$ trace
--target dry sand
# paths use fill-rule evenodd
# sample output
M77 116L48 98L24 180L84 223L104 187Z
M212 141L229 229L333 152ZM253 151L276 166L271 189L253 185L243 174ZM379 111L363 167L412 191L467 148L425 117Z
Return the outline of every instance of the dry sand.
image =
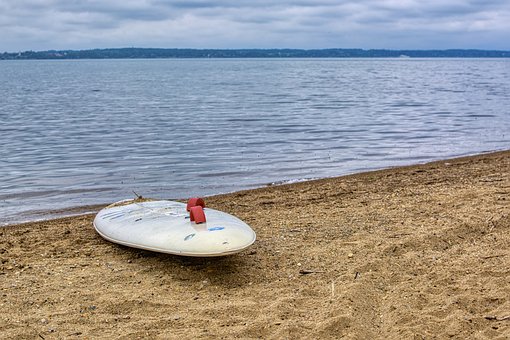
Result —
M95 233L90 215L6 227L0 230L0 284L1 290L0 339L26 338L39 339L68 338L264 338L441 339L451 337L461 339L509 339L510 332L510 151L491 154L288 185L270 187L207 198L209 207L227 211L247 221L257 233L259 239L249 250L233 256L215 259L184 258L132 249L107 242Z

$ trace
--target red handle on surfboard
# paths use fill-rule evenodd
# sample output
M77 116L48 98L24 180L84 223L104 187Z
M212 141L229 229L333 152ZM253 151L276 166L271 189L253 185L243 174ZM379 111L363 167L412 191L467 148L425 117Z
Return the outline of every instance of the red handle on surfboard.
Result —
M190 211L191 208L195 206L200 206L203 208L205 208L205 203L203 199L201 198L190 198L187 203L187 208L186 206L187 211Z
M199 206L194 206L190 208L190 220L195 222L197 224L206 222L206 219L204 211L202 206L198 205Z

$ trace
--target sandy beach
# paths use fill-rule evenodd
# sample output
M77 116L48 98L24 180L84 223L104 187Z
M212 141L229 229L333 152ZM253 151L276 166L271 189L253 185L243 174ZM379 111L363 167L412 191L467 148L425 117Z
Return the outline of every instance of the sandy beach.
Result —
M207 206L233 214L246 221L256 231L258 239L252 247L237 255L214 259L186 258L132 249L107 242L93 230L93 214L0 228L0 339L108 338L195 339L205 338L322 339L335 338L358 339L506 339L510 338L510 151L489 154L287 185L269 187L206 198Z

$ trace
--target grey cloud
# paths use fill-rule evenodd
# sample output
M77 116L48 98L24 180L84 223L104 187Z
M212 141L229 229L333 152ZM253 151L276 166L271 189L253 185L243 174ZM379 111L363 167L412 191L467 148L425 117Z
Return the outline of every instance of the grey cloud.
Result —
M76 14L83 13L93 13L99 15L104 15L117 20L139 20L144 21L163 20L171 17L171 14L166 7L153 5L149 6L143 2L110 0L111 1L72 1L60 0L55 3L55 8L60 12L67 12Z
M503 0L364 0L284 0L280 1L268 0L239 1L229 0L207 1L203 0L175 1L151 0L0 0L0 49L8 50L60 48L84 48L124 46L184 47L234 48L239 47L291 47L310 48L333 47L388 48L448 48L452 47L509 49L506 36L510 28L510 3Z

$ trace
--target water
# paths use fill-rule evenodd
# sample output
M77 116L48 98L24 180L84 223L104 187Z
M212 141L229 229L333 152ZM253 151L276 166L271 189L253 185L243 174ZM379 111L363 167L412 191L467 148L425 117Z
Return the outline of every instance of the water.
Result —
M469 154L510 148L510 60L506 59L258 59L198 60L79 60L57 61L1 61L0 69L0 225L48 217L47 211L110 202L134 196L133 191L147 197L178 198L227 192L279 182L325 177Z

